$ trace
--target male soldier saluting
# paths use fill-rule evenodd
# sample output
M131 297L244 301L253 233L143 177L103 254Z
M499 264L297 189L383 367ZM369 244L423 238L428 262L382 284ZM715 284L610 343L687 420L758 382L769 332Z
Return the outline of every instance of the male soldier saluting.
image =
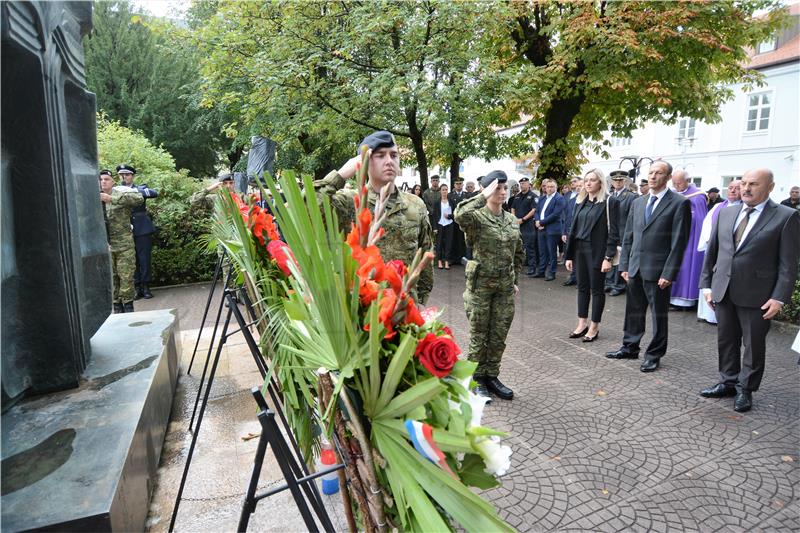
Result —
M100 197L103 207L112 262L113 284L113 299L114 313L133 312L134 288L134 274L136 267L136 258L131 223L131 212L133 208L142 204L144 200L141 194L137 189L124 186L115 187L110 170L101 170L99 179L101 192Z
M394 185L394 180L400 174L399 154L393 135L386 131L378 131L364 138L359 147L369 147L368 172L368 207L374 215L375 203L381 189L387 184L391 184L390 192L385 209L386 217L382 224L385 234L377 243L384 261L401 260L408 266L412 263L418 248L426 252L431 250L433 241L432 232L425 204L420 198L410 193L398 190ZM338 172L334 171L313 184L319 200L323 194L330 197L332 207L336 210L341 231L348 231L356 216L354 202L357 191L344 188L345 181L356 174L356 164L362 159L360 154L345 163ZM432 264L422 272L417 285L416 301L421 304L425 303L433 285L433 268Z

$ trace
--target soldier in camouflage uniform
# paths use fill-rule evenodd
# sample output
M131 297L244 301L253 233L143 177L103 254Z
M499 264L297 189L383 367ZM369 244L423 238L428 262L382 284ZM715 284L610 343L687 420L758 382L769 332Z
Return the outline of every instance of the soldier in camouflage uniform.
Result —
M482 193L460 203L455 212L455 219L466 235L467 243L472 248L473 258L466 265L466 289L464 293L465 308L470 325L470 342L467 359L479 363L474 375L477 394L488 397L490 391L502 399L511 400L514 392L499 381L498 376L507 334L514 317L518 278L524 259L524 249L516 217L501 208L508 195L506 188L507 176L503 171L494 171L481 178Z
M193 194L190 198L190 204L193 206L201 206L210 211L213 210L214 204L214 199L218 190L222 187L227 187L230 191L234 191L235 187L234 179L232 174L227 173L220 176L217 182Z
M400 260L410 267L418 248L426 252L432 250L433 238L426 206L420 198L410 193L394 188L389 197L386 207L386 217L382 225L386 234L376 243L384 261ZM393 183L399 172L399 155L393 136L388 132L380 131L367 136L360 145L370 148L368 172L368 207L373 212L380 189L387 183ZM323 195L329 196L332 207L336 210L340 229L347 232L355 220L354 198L357 194L356 190L344 188L346 180L355 175L357 162L361 160L360 154L350 160L338 171L331 172L324 178L315 182L314 187L319 201ZM418 282L415 301L424 305L433 285L433 268L432 264L422 272Z
M144 201L140 192L135 188L123 186L115 186L110 171L105 170L100 173L100 198L102 202L112 262L113 284L113 301L115 313L133 312L134 288L134 275L136 267L136 256L131 224L131 212L134 207L141 205Z

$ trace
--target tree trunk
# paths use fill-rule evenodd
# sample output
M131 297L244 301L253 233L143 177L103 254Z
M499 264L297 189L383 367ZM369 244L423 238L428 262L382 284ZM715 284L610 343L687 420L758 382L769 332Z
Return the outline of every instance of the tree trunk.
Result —
M415 154L422 189L425 190L429 187L428 180L428 166L424 148L422 135L417 124L416 115L416 108L413 107L406 111L406 118L409 130L409 135Z
M457 153L451 154L450 171L450 183L452 189L456 180L459 177L460 167L462 160Z
M570 176L568 161L573 157L573 151L568 144L569 133L575 118L578 114L585 99L584 92L580 91L578 95L568 98L554 99L546 113L545 120L546 128L542 146L539 153L540 165L538 172L539 180L547 178L556 180L560 184L566 182Z

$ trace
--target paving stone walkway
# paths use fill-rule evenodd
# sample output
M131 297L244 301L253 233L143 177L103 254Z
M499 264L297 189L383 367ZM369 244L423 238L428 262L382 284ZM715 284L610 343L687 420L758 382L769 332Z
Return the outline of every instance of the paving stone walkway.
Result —
M789 349L797 330L790 327L774 327L768 338L767 368L760 392L754 394L754 410L743 415L732 411L732 399L703 399L697 391L716 382L716 327L696 321L694 312L670 312L670 346L659 371L645 375L639 371L640 361L606 359L602 354L620 346L625 297L608 298L599 340L590 344L566 338L575 324L576 294L573 287L562 287L563 271L555 282L524 278L499 377L516 392L513 402L494 401L485 411L485 422L510 434L506 442L513 447L512 467L500 487L484 494L498 507L503 518L522 531L800 531L800 422L800 374L796 354ZM162 466L150 522L152 530L164 530L163 516L177 488L175 472L180 468L187 435L180 425L187 415L185 391L176 402L167 450ZM455 267L449 271L438 271L430 304L445 309L445 316L463 350L468 346L468 328L463 309L463 269ZM224 506L194 501L189 504L190 518L178 522L178 530L233 530L241 497L234 497ZM182 328L198 328L207 286L156 292L156 297L136 308L180 307ZM224 474L229 482L223 491L243 494L248 455L246 449L226 464L239 466L241 473L236 476L212 459L198 460L198 480ZM241 452L248 445L240 443L240 433L258 426L246 421L255 411L242 397L235 416L225 414L226 405L214 406L215 420L229 420L233 427L210 439L234 441ZM256 513L259 530L285 531L302 530L302 522L293 518L290 502L275 503L282 506L278 515L265 504ZM250 368L237 375L233 369L224 389L234 395L254 377ZM190 378L180 385L190 392L193 383Z

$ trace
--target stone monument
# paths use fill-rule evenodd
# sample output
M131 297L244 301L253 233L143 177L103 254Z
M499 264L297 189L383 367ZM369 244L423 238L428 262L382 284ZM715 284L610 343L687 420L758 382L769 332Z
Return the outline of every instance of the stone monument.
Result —
M92 2L5 2L0 2L2 47L2 157L0 167L0 197L2 204L2 422L1 426L2 530L97 531L143 531L177 379L179 345L178 320L173 309L109 315L111 306L110 259L100 200L97 167L95 97L86 89L81 38L91 30Z
M95 96L86 89L81 37L91 30L91 2L2 2L2 162L0 192L2 199L2 401L4 410L26 394L38 394L76 387L90 359L90 339L109 315L110 307L110 260L98 192Z

